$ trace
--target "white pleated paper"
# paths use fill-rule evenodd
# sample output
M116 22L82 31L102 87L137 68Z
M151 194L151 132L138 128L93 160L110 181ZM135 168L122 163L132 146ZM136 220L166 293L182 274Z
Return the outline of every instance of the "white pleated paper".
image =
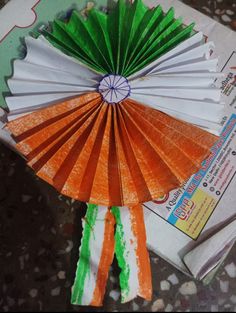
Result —
M131 90L129 96L130 98L180 119L194 124L207 130L218 134L221 128L220 124L224 105L221 101L221 91L213 84L217 78L222 77L222 73L217 72L218 59L210 59L211 52L214 47L213 42L203 43L203 34L199 32L156 60L145 68L130 77L126 77ZM97 91L103 76L79 62L75 59L66 55L51 45L44 37L40 36L37 40L28 36L25 41L27 50L26 59L14 61L14 72L12 78L8 80L8 86L13 94L6 99L10 112L9 121L36 110L88 92Z

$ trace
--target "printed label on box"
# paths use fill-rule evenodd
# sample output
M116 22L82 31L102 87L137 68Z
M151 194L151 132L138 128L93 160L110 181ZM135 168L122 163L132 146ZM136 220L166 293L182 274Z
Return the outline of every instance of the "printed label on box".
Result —
M210 155L203 165L199 172L192 177L182 188L173 191L161 199L151 202L146 203L145 207L149 209L154 213L158 215L190 237L195 240L199 237L207 222L222 198L230 183L236 173L236 114L232 113L235 109L236 66L236 53L233 53L227 62L223 69L226 74L226 78L221 82L221 86L223 98L227 97L227 103L230 103L229 111L231 112L230 116L227 120L220 138L213 148Z

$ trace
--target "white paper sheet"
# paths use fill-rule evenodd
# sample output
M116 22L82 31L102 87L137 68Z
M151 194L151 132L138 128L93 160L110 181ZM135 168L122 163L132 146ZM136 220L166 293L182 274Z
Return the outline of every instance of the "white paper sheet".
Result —
M150 249L189 276L207 279L207 274L211 268L215 268L209 274L212 278L212 273L225 258L233 244L229 239L229 245L224 246L227 233L229 229L235 228L235 222L232 222L236 216L235 203L236 199L235 194L236 176L232 177L233 173L228 177L229 172L232 165L228 167L225 173L220 176L220 172L214 176L217 182L220 177L220 181L224 186L224 193L216 197L220 198L217 206L204 227L198 239L194 240L172 225L159 215L154 213L156 209L165 213L168 206L176 206L182 195L180 188L167 195L166 199L160 199L159 204L153 204L153 211L145 210L145 214L148 240L148 245ZM172 5L177 13L177 16L183 16L185 25L196 21L195 29L204 33L205 38L214 42L215 48L211 56L212 58L219 57L218 66L218 71L224 73L224 77L219 75L215 83L221 89L223 101L226 102L222 124L224 126L235 111L235 102L236 90L233 83L236 73L234 69L236 62L236 36L234 32L211 19L176 0L158 0L165 10ZM236 150L235 140L231 141L230 136L228 141L221 150L222 156L222 170L234 160L234 156L226 151ZM224 249L222 254L213 249L211 244L214 240L219 232L219 236L217 240L218 247ZM194 251L198 251L197 257L187 260L188 268L185 263L186 262L185 255L189 256L194 255ZM179 74L179 78L187 77L191 78L192 74ZM200 77L213 77L211 73L203 73ZM156 4L156 0L150 0L146 2L151 6ZM171 73L166 75L161 75L161 79L172 77ZM215 195L215 191L210 191L210 185L206 194ZM213 171L209 179L213 177L214 171ZM194 117L191 117L192 122L194 123ZM196 72L195 77L199 77ZM210 259L213 255L215 259ZM201 274L199 277L197 273Z
M222 229L214 235L192 250L184 256L184 261L186 265L194 276L195 277L200 280L202 279L213 269L221 262L222 258L232 247L236 239L236 219L234 221ZM204 264L204 266L201 265Z

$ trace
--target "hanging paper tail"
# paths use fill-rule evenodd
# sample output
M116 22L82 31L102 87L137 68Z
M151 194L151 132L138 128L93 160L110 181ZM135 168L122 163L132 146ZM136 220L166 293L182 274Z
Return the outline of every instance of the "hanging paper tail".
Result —
M139 205L132 208L121 207L123 208L113 207L112 210L116 220L116 231L115 238L116 244L115 251L119 266L121 268L120 281L122 299L122 303L125 303L139 296L147 300L151 300L152 294L152 285L150 263L148 252L146 248L146 234L143 213L143 209L141 205Z
M147 300L151 300L152 294L152 288L151 273L149 257L146 247L146 234L143 213L143 209L141 205L130 208L126 207L112 207L111 211L108 207L93 205L88 205L87 213L83 224L84 228L79 260L74 285L72 289L72 296L71 303L77 305L102 306L110 266L113 260L115 250L116 255L121 272L120 277L120 284L123 303L130 301L139 296ZM114 228L116 222L116 233L114 237Z
M114 239L114 228L115 220L109 208L95 205L88 205L87 213L83 223L84 228L82 242L80 250L80 258L78 263L75 281L72 290L72 296L71 303L77 305L81 305L102 306L110 266L113 260L114 254L114 248L115 244Z

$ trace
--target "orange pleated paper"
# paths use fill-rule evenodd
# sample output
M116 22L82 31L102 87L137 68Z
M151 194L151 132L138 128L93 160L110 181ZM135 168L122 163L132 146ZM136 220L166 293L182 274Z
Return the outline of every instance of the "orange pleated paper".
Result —
M127 99L117 104L110 104L103 102L99 93L93 92L69 100L32 113L9 123L8 128L16 138L19 151L26 157L30 166L36 171L37 175L52 185L63 194L78 200L109 206L131 206L157 198L180 185L200 168L203 160L209 155L211 146L216 142L217 137L194 126L171 117L161 112L143 105L132 100Z

